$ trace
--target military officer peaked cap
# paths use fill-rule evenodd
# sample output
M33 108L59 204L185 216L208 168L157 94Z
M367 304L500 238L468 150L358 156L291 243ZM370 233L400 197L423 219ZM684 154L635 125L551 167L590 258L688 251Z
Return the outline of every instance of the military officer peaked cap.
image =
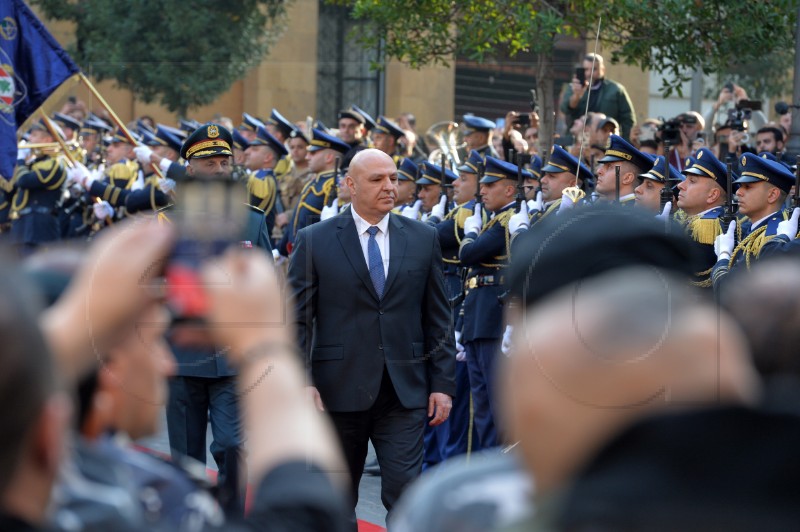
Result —
M147 131L142 132L143 143L148 146L166 146L180 153L180 151L182 144L179 139L169 132L158 127L155 132Z
M267 146L273 150L279 158L288 154L288 151L280 141L268 132L264 126L260 126L257 131L256 138L250 142L250 146Z
M422 165L421 177L416 182L417 184L424 185L438 185L442 184L442 167L429 162L423 162ZM449 169L444 169L444 175L447 183L452 183L458 176Z
M203 158L215 156L232 156L232 135L226 128L218 124L208 122L198 127L187 139L182 146L180 154L183 159L188 160L196 158Z
M351 149L350 146L339 139L318 129L312 129L312 138L308 150L310 152L326 149L332 149L342 154L346 153Z
M758 156L780 164L789 170L794 172L796 169L770 152L760 152Z
M135 142L131 142L129 138L123 131L121 128L117 128L114 133L110 141L112 143L119 143L134 144L139 141L139 137L134 131L129 131Z
M375 120L364 110L357 105L353 104L351 108L361 115L364 119L364 123L366 127L370 131L375 128L377 124Z
M518 167L511 163L487 156L485 160L485 166L484 175L480 182L486 184L494 183L503 179L518 180ZM532 179L533 175L525 169L522 173L523 178Z
M734 182L739 183L744 183L767 182L775 186L784 192L788 193L795 182L795 177L786 167L778 162L750 153L744 153L740 159L740 173L741 177Z
M714 179L723 190L727 192L727 174L726 165L716 158L711 150L707 148L702 148L696 151L695 157L691 157L687 158L685 166L682 172L685 174L691 174ZM740 176L733 174L733 179L735 180Z
M542 167L541 171L545 173L558 173L567 172L577 176L579 174L584 181L593 175L590 169L585 165L579 162L578 159L558 145L553 145L550 156L546 164Z
M343 119L347 118L355 120L361 124L365 124L365 117L361 114L354 108L356 106L352 106L345 110L340 111L338 115L338 119Z
M646 171L652 167L654 163L654 157L638 150L619 135L612 134L610 137L610 144L606 149L603 157L598 160L601 163L627 161L639 168L640 172Z
M240 129L249 130L247 131L257 132L258 128L264 125L262 122L253 116L247 113L242 113L243 120L239 128Z
M531 158L530 165L530 173L537 179L541 179L542 168L542 164L543 166L542 160L539 156L534 154Z
M199 122L193 119L180 119L179 122L180 129L184 130L189 134L193 133L197 129L202 126Z
M63 127L67 127L76 131L80 130L81 126L80 122L71 116L56 112L53 116L53 121L54 121Z
M463 117L464 131L464 135L468 135L474 132L488 132L496 127L496 123L485 118L479 117L472 115L466 115Z
M250 145L248 141L237 129L232 132L232 147L241 150L246 150Z
M667 175L666 179L675 183L682 181L684 178L675 168L670 165L666 165L666 161L664 156L657 156L653 167L645 173L639 175L640 178L653 180L661 183L665 183L665 174ZM665 166L668 166L668 170L665 170Z
M112 130L111 126L101 119L97 117L90 116L83 124L80 130L81 134L93 134L98 133L107 132Z
M398 139L405 136L405 132L394 122L390 120L384 116L379 116L374 131L376 133L382 133L390 135L396 139Z
M310 139L300 130L301 129L294 124L292 130L289 134L289 138L298 138L303 140L306 144L310 144Z
M484 159L482 155L476 150L471 150L468 157L461 166L457 168L458 171L467 173L478 174L479 170L484 164Z
M284 117L275 109L273 108L271 112L270 116L267 122L277 128L284 136L288 138L295 126Z
M418 167L411 158L405 157L402 161L398 170L398 179L406 181L416 181L418 171Z

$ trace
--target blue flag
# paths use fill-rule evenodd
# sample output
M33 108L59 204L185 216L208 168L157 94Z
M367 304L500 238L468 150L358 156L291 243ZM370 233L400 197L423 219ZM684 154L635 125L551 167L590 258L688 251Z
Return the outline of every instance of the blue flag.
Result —
M0 5L0 175L8 179L12 178L17 156L17 146L16 131L45 101L59 86L71 76L79 72L79 68L22 0L1 0Z

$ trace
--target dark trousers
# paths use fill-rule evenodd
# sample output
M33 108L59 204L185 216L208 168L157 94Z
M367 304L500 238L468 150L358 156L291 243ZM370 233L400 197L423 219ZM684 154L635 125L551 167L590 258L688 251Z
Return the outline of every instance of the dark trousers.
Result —
M468 362L456 362L456 395L453 401L453 406L448 420L449 426L448 438L444 445L443 460L469 452L475 452L481 449L473 417L473 406L471 400L471 394L469 377Z
M495 378L494 374L496 358L500 348L500 340L492 339L478 339L464 343L465 347L473 405L475 427L478 435L480 445L483 449L499 445L499 441L495 423L496 401Z
M242 450L242 435L238 409L235 377L208 378L200 377L178 377L170 378L170 393L167 408L167 424L169 440L172 454L187 456L206 464L206 430L210 418L213 439L210 450L218 468L218 498L221 506L227 514L238 515L243 513L242 487L245 483L244 472L239 466Z
M427 414L426 409L407 409L403 407L398 398L385 369L377 400L369 410L360 412L329 412L340 441L347 463L352 483L352 504L354 510L358 500L358 489L368 450L368 441L372 441L381 471L381 499L386 509L390 511L397 501L404 487L421 473L423 453L423 433Z

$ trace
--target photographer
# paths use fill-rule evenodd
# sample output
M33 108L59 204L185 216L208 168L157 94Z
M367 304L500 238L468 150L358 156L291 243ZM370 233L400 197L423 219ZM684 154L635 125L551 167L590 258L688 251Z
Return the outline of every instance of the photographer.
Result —
M506 114L502 138L503 155L506 156L511 149L516 153L529 153L531 146L524 136L530 128L536 128L538 132L539 119L537 113L519 113L515 111L511 111Z
M705 122L702 116L698 113L693 111L689 111L678 116L667 123L671 127L677 124L678 133L677 142L671 142L670 165L680 171L683 169L686 158L691 157L700 146L695 146L695 142L705 127Z
M658 134L658 129L664 124L660 120L652 118L647 118L641 125L637 124L631 129L631 141L634 146L642 152L654 155L661 155L661 140Z
M741 103L750 101L747 93L744 88L730 81L724 85L719 94L717 102L715 102L711 109L705 116L705 124L707 125L706 136L710 138L715 129L719 129L731 119L731 112L744 108ZM761 112L760 101L758 106L752 109L750 120L754 130L756 130L762 127L767 121L766 116Z
M785 154L785 136L781 127L773 124L769 124L757 130L755 145L756 153L768 152L773 154L781 160L790 164L794 164L790 157Z
M597 54L587 54L584 58L582 67L583 75L579 75L581 69L576 69L576 74L562 99L561 110L564 114L568 123L586 112L588 99L588 111L602 113L617 120L620 126L621 134L625 139L629 138L631 129L635 123L635 115L633 106L624 86L616 82L605 78L605 67L603 57Z

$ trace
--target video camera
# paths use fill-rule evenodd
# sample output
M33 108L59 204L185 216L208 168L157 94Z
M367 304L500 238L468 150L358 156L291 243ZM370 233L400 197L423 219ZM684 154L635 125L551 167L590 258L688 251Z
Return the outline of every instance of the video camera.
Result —
M665 120L662 116L658 118L663 122L658 128L662 142L667 143L673 146L680 143L680 127L682 123L681 116L679 116L669 120Z
M734 109L729 110L728 123L733 130L743 132L747 130L749 121L752 115L752 111L760 111L762 108L762 102L760 101L740 100Z

